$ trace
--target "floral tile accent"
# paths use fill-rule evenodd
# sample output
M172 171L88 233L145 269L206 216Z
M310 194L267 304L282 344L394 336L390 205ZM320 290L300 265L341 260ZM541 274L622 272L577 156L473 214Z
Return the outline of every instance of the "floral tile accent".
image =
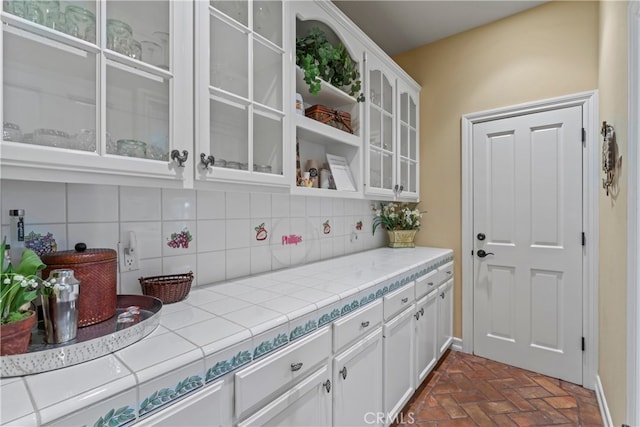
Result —
M112 409L106 414L98 419L93 425L93 427L120 427L128 424L135 421L135 408L129 406L125 406L118 409Z
M253 359L256 359L288 343L289 341L287 334L281 333L272 340L264 341L257 346L254 350Z
M341 313L341 317L355 310L359 307L359 301L357 300L353 300L352 302L348 303L342 307Z
M304 326L300 325L296 327L291 331L289 339L292 341L305 335L318 328L318 323L313 318L307 322Z
M185 227L180 232L176 233L172 233L170 237L167 240L167 246L174 248L185 248L185 249L189 247L189 242L193 241L193 238L189 230Z
M195 375L186 378L178 383L174 389L165 388L154 392L143 401L140 406L139 413L140 415L144 415L156 410L162 406L187 394L190 393L203 386L203 380L199 375Z
M264 222L253 228L256 232L256 236L255 237L256 241L263 241L267 239L268 235L268 231L265 227L265 223Z
M362 297L360 300L359 305L362 306L371 302L375 300L376 298L375 293L372 292L367 295Z
M220 377L252 361L252 357L249 351L244 350L239 352L230 359L218 362L212 367L207 370L205 376L205 382L207 383Z
M323 226L323 234L330 234L331 232L331 226L328 219L322 224Z
M325 325L340 317L341 310L337 308L335 308L329 313L327 313L321 316L318 323L319 323L318 327Z
M355 229L359 231L362 230L363 225L363 221L362 220L358 220L360 221L357 221L355 225Z

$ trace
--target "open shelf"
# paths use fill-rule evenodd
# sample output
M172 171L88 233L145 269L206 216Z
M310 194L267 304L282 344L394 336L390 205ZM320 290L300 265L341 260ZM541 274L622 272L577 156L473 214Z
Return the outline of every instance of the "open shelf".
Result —
M316 120L308 118L304 116L297 115L295 119L298 137L309 141L328 145L337 144L344 144L358 148L361 148L362 144L361 137L349 133L320 122Z

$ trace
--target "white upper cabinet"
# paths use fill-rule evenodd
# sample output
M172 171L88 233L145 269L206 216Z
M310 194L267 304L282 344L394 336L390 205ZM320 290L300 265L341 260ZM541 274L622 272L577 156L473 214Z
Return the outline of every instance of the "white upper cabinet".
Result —
M346 21L332 4L327 2L291 1L290 6L290 26L293 30L291 38L293 42L290 69L293 74L290 90L292 95L289 105L293 125L291 132L292 148L288 163L294 166L299 164L299 170L293 170L292 183L294 193L335 197L362 197L362 173L363 103L361 99L363 92L364 70L363 66L364 46L352 32L357 30ZM300 53L300 45L326 41L335 49L339 50L341 57L352 66L351 81L344 85L339 82L328 83L330 71L319 70L324 79L310 79L318 87L314 88L305 80L305 55ZM330 168L328 157L339 157L333 168L334 182L323 178ZM311 185L306 187L299 178L310 171ZM296 114L295 94L302 98L302 106Z
M196 156L196 180L289 185L287 174L291 172L285 167L287 112L284 81L285 57L283 30L286 3L279 1L214 1L195 1L195 37Z
M367 148L367 154L365 176L365 192L369 196L417 201L419 196L418 183L419 178L418 103L419 88L407 83L392 70L387 61L383 61L372 55L367 55L366 65L368 78L365 87L367 95L367 131L365 139Z
M191 108L191 49L173 49L190 43L192 6L189 2L145 1L3 2L2 21L2 104L3 134L1 163L4 178L87 182L119 184L153 182L168 186L185 186L191 178L192 113ZM171 154L175 157L188 158L182 165Z

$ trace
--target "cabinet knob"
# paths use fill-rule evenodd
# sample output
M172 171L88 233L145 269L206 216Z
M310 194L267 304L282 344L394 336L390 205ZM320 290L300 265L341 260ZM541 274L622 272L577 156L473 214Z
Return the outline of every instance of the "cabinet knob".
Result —
M443 300L445 297L445 292L442 292L440 295L440 296Z
M184 163L187 161L188 157L188 152L187 150L183 150L181 155L179 150L175 149L171 151L171 156L170 154L171 159L177 163L179 167L184 167Z
M416 319L417 320L419 320L420 314L419 310L418 312L415 313L414 316Z
M343 380L346 380L347 376L347 369L345 365L342 370L339 371L339 372L342 376Z
M291 366L291 371L295 372L296 371L300 370L303 365L302 361L297 363L292 363Z
M361 323L361 327L365 328L369 326L370 322L368 321L364 321Z
M323 384L323 385L328 393L330 392L331 388L331 383L329 379L324 383Z
M420 314L423 315L424 315L424 308L423 306L420 310Z
M203 166L204 169L209 169L209 167L214 165L215 161L215 159L213 155L206 156L205 153L201 153L200 156L200 162Z

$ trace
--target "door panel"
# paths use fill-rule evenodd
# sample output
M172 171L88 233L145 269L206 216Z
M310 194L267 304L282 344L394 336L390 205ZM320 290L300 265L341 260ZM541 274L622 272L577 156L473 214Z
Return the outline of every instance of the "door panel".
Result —
M560 109L480 123L473 127L474 178L474 352L482 356L577 383L582 382L582 256L582 107L568 107ZM487 236L483 240L476 238L480 232ZM484 258L478 255L480 250L486 251Z

